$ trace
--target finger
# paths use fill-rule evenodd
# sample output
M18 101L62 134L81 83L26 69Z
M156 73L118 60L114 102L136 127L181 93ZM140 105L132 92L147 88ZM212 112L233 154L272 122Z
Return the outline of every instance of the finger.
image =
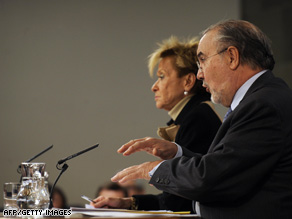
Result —
M123 178L126 174L125 171L121 171L119 172L110 179L112 180L110 181L117 182Z
M119 182L120 179L121 181L121 177L120 177L117 175L116 175L112 177L111 180L113 182Z
M108 208L108 206L104 205L101 203L94 203L92 202L89 204L95 208Z
M98 202L104 199L104 197L102 196L98 196L97 198L93 199L93 202Z
M137 172L133 173L127 175L119 180L120 185L121 184L124 184L130 181L137 180L135 179L140 179L142 178L139 173L135 173Z
M133 166L132 166L130 167L129 167L119 172L111 178L111 181L116 182L117 182L123 178L131 172L133 168Z
M138 166L136 165L127 168L119 172L114 176L110 179L114 182L119 182L124 183L131 180L139 178L139 172L140 170Z
M136 140L132 140L125 144L116 151L119 153L123 153L124 152L131 146L137 142L143 140L141 139L134 139Z
M101 208L107 206L108 202L108 199L102 196L99 197L94 200L95 203L91 202L90 204L96 208Z
M132 139L131 141L121 146L117 151L118 153L122 153L126 151L129 147L135 143Z
M144 139L136 142L127 148L127 150L125 150L123 154L124 156L128 156L136 152L143 151L145 151L150 154L153 154L153 148L152 139L148 138L146 138Z

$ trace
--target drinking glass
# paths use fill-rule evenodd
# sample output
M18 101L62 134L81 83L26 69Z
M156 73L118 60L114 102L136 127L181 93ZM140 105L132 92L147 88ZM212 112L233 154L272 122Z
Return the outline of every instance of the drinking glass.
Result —
M4 183L4 190L3 194L4 202L4 209L18 209L17 200L17 196L21 186L21 183L17 182L6 182L8 183Z

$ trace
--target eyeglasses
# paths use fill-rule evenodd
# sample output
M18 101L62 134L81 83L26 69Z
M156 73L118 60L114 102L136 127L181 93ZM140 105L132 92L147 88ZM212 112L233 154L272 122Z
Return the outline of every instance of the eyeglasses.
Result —
M204 58L199 56L198 59L197 63L196 61L199 70L202 70L201 65L201 63L205 62L206 60L210 58L220 54L226 51L227 51L228 48L226 48L222 50L217 53L210 56Z

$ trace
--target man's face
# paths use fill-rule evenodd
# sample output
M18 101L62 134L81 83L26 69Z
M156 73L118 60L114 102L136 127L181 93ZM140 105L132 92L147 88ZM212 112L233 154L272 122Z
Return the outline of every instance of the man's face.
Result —
M217 31L213 30L206 33L202 38L199 43L197 52L200 65L200 68L198 72L197 78L203 81L203 86L206 87L206 90L211 93L211 98L212 102L223 105L224 106L229 107L232 101L234 93L235 83L235 79L232 73L229 68L228 61L228 48L220 48L222 47L216 39Z

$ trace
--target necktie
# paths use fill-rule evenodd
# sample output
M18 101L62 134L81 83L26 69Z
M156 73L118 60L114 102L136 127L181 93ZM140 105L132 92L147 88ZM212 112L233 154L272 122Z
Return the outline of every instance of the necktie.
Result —
M232 111L232 109L230 107L224 117L223 122L224 122Z

